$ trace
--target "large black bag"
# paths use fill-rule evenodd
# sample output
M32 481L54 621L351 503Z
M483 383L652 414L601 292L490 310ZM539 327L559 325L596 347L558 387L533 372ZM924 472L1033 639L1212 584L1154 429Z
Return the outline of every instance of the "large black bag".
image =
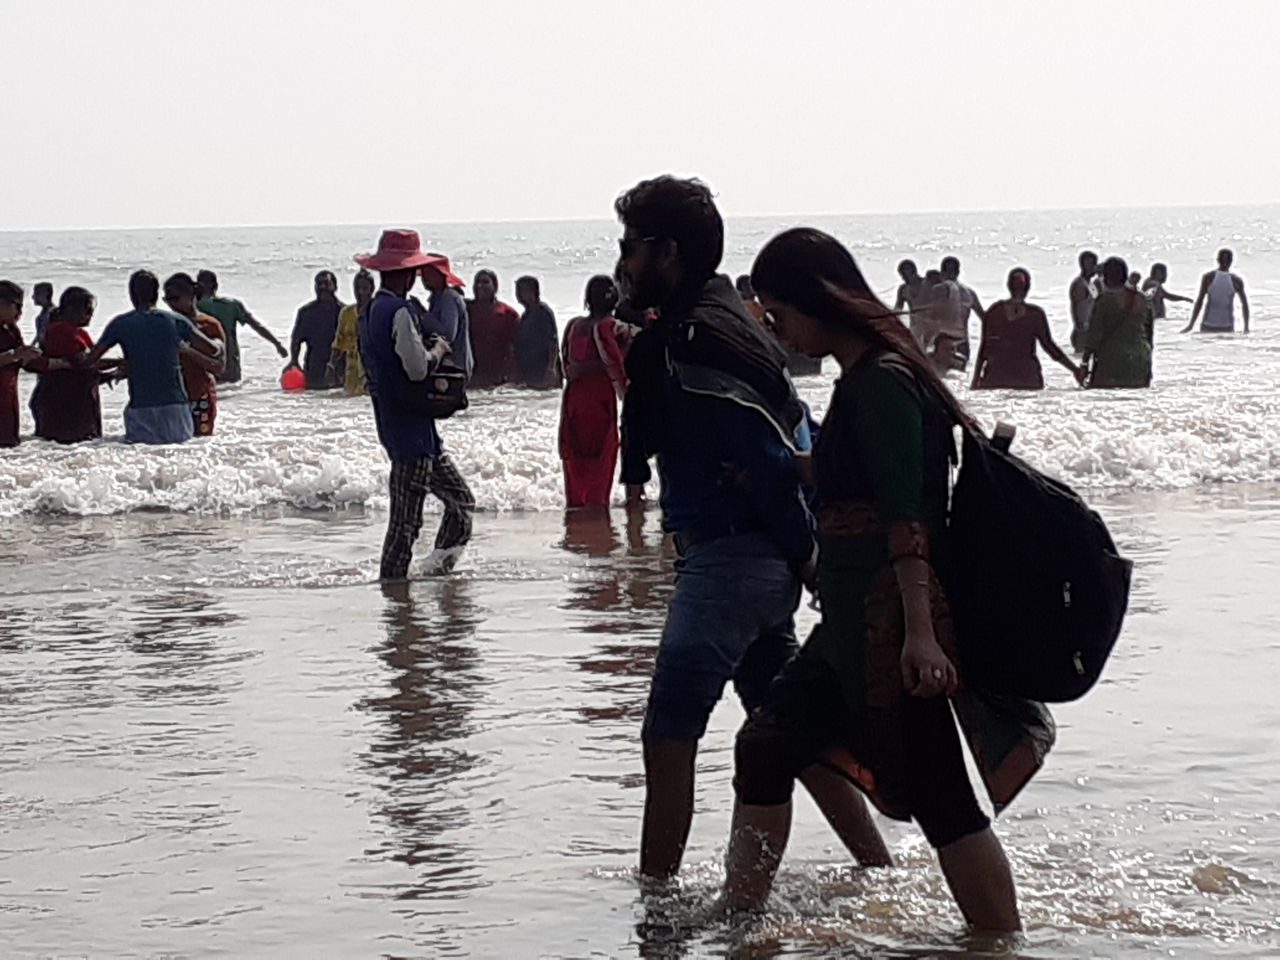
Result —
M1070 487L1037 471L977 430L965 425L960 470L952 492L942 571L955 626L958 651L966 678L987 689L1044 702L1067 702L1083 696L1097 681L1119 635L1127 607L1132 563L1119 555L1104 522Z
M446 362L441 362L423 381L413 381L405 377L400 384L399 395L399 406L417 416L434 419L445 419L470 406L465 389L467 376L463 370Z

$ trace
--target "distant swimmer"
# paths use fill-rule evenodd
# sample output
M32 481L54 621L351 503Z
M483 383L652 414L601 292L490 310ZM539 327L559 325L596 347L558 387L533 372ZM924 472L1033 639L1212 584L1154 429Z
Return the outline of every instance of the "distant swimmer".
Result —
M184 343L179 344L180 363L184 385L191 407L194 436L209 436L213 435L217 414L217 394L215 377L225 369L225 334L222 326L216 318L197 309L198 292L196 283L187 273L176 273L164 282L163 297L167 306L176 313L188 319L206 338L223 343L223 355L207 356Z
M315 275L314 282L315 299L298 309L291 338L289 367L298 367L302 346L306 345L306 354L301 365L306 377L307 390L325 389L332 386L330 363L333 341L337 331L339 316L344 305L336 298L337 280L332 271L322 270Z
M41 309L35 318L35 338L34 343L38 346L43 347L45 340L45 335L54 307L54 290L52 284L47 282L38 282L33 286L32 297L34 305Z
M1007 282L1010 298L993 304L987 311L982 323L982 337L974 368L973 389L1044 389L1044 379L1036 351L1037 343L1053 359L1071 372L1077 382L1083 382L1084 372L1061 349L1053 339L1045 313L1041 308L1026 302L1031 282L1030 272L1023 268L1016 268L1009 273Z
M1235 327L1234 308L1234 299L1238 296L1241 302L1244 332L1249 333L1250 311L1243 280L1229 270L1233 263L1233 252L1227 248L1218 252L1218 269L1207 273L1203 276L1200 289L1194 305L1190 322L1182 332L1189 332L1193 329L1203 306L1205 310L1200 332L1233 332Z
M972 312L980 320L985 316L985 312L975 292L959 280L960 262L955 256L948 256L941 261L940 270L946 293L941 309L936 315L941 325L935 355L940 347L945 357L948 348L950 352L949 369L962 370L967 368L970 356L969 317Z
M1070 340L1072 348L1078 353L1083 352L1085 336L1088 330L1094 304L1099 294L1098 290L1093 281L1098 272L1098 255L1091 251L1084 251L1079 254L1078 261L1081 273L1072 280L1069 289L1069 296L1072 325Z
M1101 266L1104 288L1094 307L1084 344L1083 365L1088 369L1088 386L1092 388L1142 388L1151 386L1152 372L1153 324L1151 309L1145 298L1127 285L1128 269L1124 260L1112 256Z
M240 325L246 326L274 346L280 358L287 358L288 351L275 335L254 317L245 305L237 299L219 296L219 279L212 270L203 269L197 272L196 280L199 290L198 310L215 318L223 327L227 356L224 370L216 379L223 383L233 383L241 381L241 356L238 334Z
M1193 303L1193 298L1171 293L1165 289L1164 285L1168 278L1168 267L1162 263L1156 263L1151 267L1150 276L1142 283L1141 290L1151 303L1154 320L1166 319L1166 301Z
M940 372L945 373L949 368L949 359L938 355L937 349L943 314L949 312L948 300L956 293L955 285L946 283L939 270L926 270L923 282L922 306L912 318L912 332L922 350Z
M1127 281L1127 286L1134 290L1139 290L1142 279L1140 272L1136 271L1131 271Z
M924 347L924 329L928 323L928 309L930 302L930 288L925 279L919 274L917 265L911 259L904 259L897 265L897 271L902 281L898 288L893 310L899 314L906 308L909 312L909 329L920 345Z

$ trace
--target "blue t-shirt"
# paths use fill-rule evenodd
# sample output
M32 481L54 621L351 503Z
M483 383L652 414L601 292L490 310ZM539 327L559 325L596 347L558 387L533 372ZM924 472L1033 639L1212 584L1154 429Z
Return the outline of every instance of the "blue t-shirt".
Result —
M118 345L122 348L127 366L130 406L137 408L155 407L189 402L182 380L178 346L181 341L191 341L195 330L188 319L170 311L153 308L146 310L135 310L117 317L110 321L99 339L99 345L106 347Z

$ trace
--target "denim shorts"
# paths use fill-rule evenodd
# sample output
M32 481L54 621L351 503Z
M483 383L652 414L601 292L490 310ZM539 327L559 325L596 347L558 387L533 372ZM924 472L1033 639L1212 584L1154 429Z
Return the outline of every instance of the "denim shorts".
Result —
M730 679L748 711L762 703L772 680L797 649L793 616L800 599L800 583L788 563L770 539L759 532L697 542L677 561L675 587L657 654L642 734L645 739L700 740L710 716Z

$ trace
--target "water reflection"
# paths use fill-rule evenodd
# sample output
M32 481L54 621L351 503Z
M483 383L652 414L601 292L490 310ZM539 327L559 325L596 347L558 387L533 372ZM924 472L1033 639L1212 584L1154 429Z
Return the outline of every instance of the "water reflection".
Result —
M456 841L456 832L471 823L465 789L458 784L473 769L478 759L460 745L473 732L472 709L484 682L473 638L482 614L473 600L469 581L451 578L434 583L384 584L386 640L375 650L391 670L388 695L366 699L360 707L379 719L365 762L376 774L384 796L374 815L388 827L384 841L366 854L403 863L411 875L392 895L400 900L459 899L482 883L474 852Z
M126 647L140 659L129 672L140 696L148 699L211 703L225 700L224 680L219 671L211 669L247 656L222 649L218 642L225 628L242 619L224 608L219 598L205 591L193 590L176 590L140 595L129 610L130 620L124 640Z
M562 607L585 613L578 630L587 635L605 635L576 661L580 670L600 676L591 684L592 694L604 694L605 706L583 705L578 714L585 722L615 724L618 720L638 722L642 714L655 650L671 588L673 551L657 526L647 530L644 514L628 514L623 542L609 512L566 511L563 549L586 558L586 564L571 578ZM630 724L613 728L614 738L630 733Z

